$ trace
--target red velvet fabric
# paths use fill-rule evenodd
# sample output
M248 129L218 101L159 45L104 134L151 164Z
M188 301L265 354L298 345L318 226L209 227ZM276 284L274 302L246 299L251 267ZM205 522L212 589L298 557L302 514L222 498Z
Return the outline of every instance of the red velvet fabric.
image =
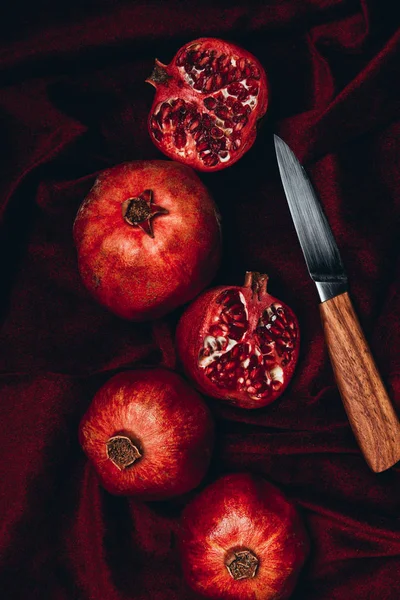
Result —
M194 493L168 502L144 504L107 494L100 487L77 441L77 426L96 389L115 372L143 364L174 366L173 333L180 310L157 323L131 324L112 316L94 303L79 280L71 232L75 212L100 170L126 160L162 158L147 135L146 120L154 90L144 83L156 57L167 63L182 44L199 36L221 36L255 53L267 70L271 87L271 108L254 148L232 168L202 177L218 204L223 217L224 259L215 283L239 284L248 269L269 272L271 292L294 308L302 326L302 349L295 378L281 400L264 410L248 412L209 402L217 419L218 439L207 482L223 473L245 469L266 475L298 503L310 535L312 550L293 597L298 600L397 600L400 596L399 465L377 476L369 471L353 438L334 382L322 333L315 287L308 276L278 175L271 133L281 135L303 160L323 202L347 268L353 301L392 399L400 407L399 215L400 211L400 102L399 97L400 35L397 3L371 0L319 0L255 2L68 1L26 3L10 1L0 23L0 132L3 150L1 181L1 284L0 518L1 598L26 600L184 600L194 598L183 583L175 544L180 510Z

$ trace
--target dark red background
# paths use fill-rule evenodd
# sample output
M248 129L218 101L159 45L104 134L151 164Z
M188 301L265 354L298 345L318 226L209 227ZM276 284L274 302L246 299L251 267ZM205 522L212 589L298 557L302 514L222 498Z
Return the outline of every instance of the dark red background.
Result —
M208 481L224 472L246 469L266 475L300 505L314 548L293 597L298 600L397 600L400 596L399 465L380 475L370 473L354 441L332 375L322 335L315 288L308 276L280 183L273 151L272 131L281 135L304 161L324 205L348 271L353 301L392 399L400 406L399 214L400 208L400 24L394 0L313 0L257 2L114 2L110 0L24 3L14 0L0 19L0 137L3 149L1 182L1 306L0 499L0 588L2 599L59 600L185 600L192 597L182 581L175 543L179 512L192 494L166 503L141 504L103 492L77 443L77 426L96 389L116 371L142 364L174 364L172 345L174 327L180 311L158 323L130 324L110 315L92 301L80 282L70 230L78 207L100 170L126 160L160 158L147 133L146 120L154 90L144 83L155 56L167 63L181 45L199 36L220 36L243 46L258 57L269 75L271 90L270 114L252 150L231 169L201 177L213 194L223 216L224 261L215 283L239 284L247 268L270 274L270 291L296 309L302 329L302 349L296 376L281 401L261 411L245 412L212 403L219 434Z

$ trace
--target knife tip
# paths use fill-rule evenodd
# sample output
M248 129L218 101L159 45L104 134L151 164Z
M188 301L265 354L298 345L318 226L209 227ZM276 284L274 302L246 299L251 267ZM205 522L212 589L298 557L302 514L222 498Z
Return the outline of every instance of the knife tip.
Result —
M274 142L276 150L280 145L281 147L286 144L283 141L278 135L274 134L273 133L274 137Z

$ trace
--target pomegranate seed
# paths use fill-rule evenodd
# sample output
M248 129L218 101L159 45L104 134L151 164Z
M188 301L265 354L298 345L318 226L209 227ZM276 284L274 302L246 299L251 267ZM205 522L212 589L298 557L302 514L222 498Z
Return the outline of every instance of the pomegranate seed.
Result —
M200 139L203 134L203 128L200 126L193 130L191 130L192 135L194 140L197 141Z
M188 130L192 133L199 127L200 123L199 116L197 115L195 115L193 119L188 126Z
M193 66L189 63L185 63L184 68L185 72L189 74L192 72L193 68Z
M244 89L244 91L240 92L238 95L238 99L242 101L244 101L248 99L249 98L249 94L248 90Z
M209 128L213 126L214 122L214 118L209 115L210 114L204 113L202 119L202 123L204 127Z
M238 356L240 352L240 347L239 345L235 345L231 352L231 356L235 358L238 357Z
M175 146L179 149L183 148L186 145L187 139L186 135L184 131L180 129L177 129L174 135L174 140Z
M213 127L210 132L212 137L216 138L220 138L224 136L224 132L219 128L217 127Z
M221 150L221 145L219 140L215 139L212 138L210 141L210 146L211 150L217 153Z
M236 101L234 97L232 96L228 96L226 99L225 104L229 107L231 108Z
M277 338L276 342L282 343L286 343L281 339L281 329L278 324L279 323L275 323L270 327L269 331L271 335L276 337Z
M244 79L246 79L251 76L251 67L248 65L246 65L246 66L242 72L243 78Z
M241 142L240 138L235 138L232 143L232 147L234 150L238 150L241 144Z
M247 392L250 394L255 394L257 392L256 388L251 385L250 384L248 388L247 386Z
M207 141L201 141L203 142L198 142L196 145L196 147L199 152L203 152L205 150L209 149L209 145Z
M229 112L229 111L228 107L219 105L214 111L217 117L224 119L226 118Z
M169 103L163 103L161 106L159 113L159 118L161 122L165 122L169 120L171 116L172 112L172 109Z
M223 311L220 316L221 320L225 323L230 323L230 317L227 312L228 311Z
M203 88L204 91L209 92L213 90L213 77L211 76L209 76L205 81Z
M233 77L234 77L233 81L240 81L242 77L241 74L241 72L239 68L235 67L233 70Z
M171 120L172 125L175 127L179 125L181 115L179 111L174 111L176 112L173 112L170 118Z
M210 62L210 51L206 50L204 52L196 63L196 67L201 70L202 69Z
M224 122L225 127L228 128L233 128L234 124L232 120L230 119L226 119Z
M245 109L241 103L242 102L236 101L235 101L232 107L232 110L235 115L240 114L244 114L245 110Z
M243 85L240 83L236 82L229 85L227 88L228 93L232 95L232 96L236 96L245 89Z
M245 122L242 121L240 122L235 123L234 128L234 132L238 132L242 130L245 125ZM247 122L247 119L246 120Z
M209 142L210 138L209 134L209 130L207 129L202 128L201 131L201 133L197 141L200 142L206 141Z
M213 97L206 97L203 102L205 106L208 110L211 110L216 106L217 102L215 98Z
M187 113L183 121L183 124L186 129L189 129L192 124L193 123L195 118L195 114L191 111Z
M194 89L199 90L199 91L203 89L205 79L205 75L203 73L201 74L200 74L193 86Z
M259 80L260 78L260 73L259 69L255 65L251 65L251 75L253 79Z
M228 157L228 152L224 150L219 152L219 155L221 159L224 159Z
M181 98L177 98L179 99L174 99L171 104L175 109L175 110L179 110L181 108L185 107L186 105L185 101Z
M221 336L224 332L222 330L219 326L220 325L212 325L210 329L210 335L214 336L212 337L217 337Z
M237 65L241 71L242 70L246 67L246 62L247 62L245 57L241 57L238 62Z
M246 323L244 323L240 321L235 321L235 327L241 327L239 328L246 327Z
M220 70L221 70L225 69L230 63L230 57L227 55L223 54L219 57L218 62L218 63Z
M247 78L246 82L248 90L252 95L257 95L258 93L258 84L256 80L249 78Z
M218 89L222 86L223 82L223 79L221 74L220 73L216 73L214 76L213 81L213 88L214 90Z
M227 371L230 371L234 369L236 365L237 364L233 361L229 361L225 366L225 370Z
M232 315L233 320L234 318L235 324L235 325L239 326L239 322L244 323L244 315L241 311L241 313ZM243 325L244 327L244 324Z

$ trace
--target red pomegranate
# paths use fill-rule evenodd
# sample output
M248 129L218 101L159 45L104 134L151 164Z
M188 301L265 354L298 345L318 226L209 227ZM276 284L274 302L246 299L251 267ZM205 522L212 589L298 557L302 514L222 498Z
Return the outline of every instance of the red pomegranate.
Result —
M267 111L268 92L266 75L260 63L252 54L233 44L214 38L201 38L187 44L180 49L169 65L165 65L157 60L153 73L146 81L152 84L157 90L149 118L149 132L156 146L166 155L202 171L214 171L233 165L255 142L257 122Z
M210 462L213 440L213 422L210 412L200 396L176 373L160 368L121 372L114 376L98 391L80 424L79 438L82 448L93 464L104 488L111 493L121 495L133 495L145 500L159 500L184 493L196 487L204 476Z
M184 313L178 325L176 336L177 350L186 372L201 391L210 396L223 399L244 408L259 408L272 402L282 394L293 375L298 356L300 339L298 322L292 310L284 303L267 293L267 275L247 272L244 287L234 286L218 287L206 291L196 298Z
M204 489L183 511L181 524L180 547L184 576L190 586L204 597L216 600L283 600L289 598L295 586L298 575L308 554L308 537L294 506L274 485L259 477L248 474L233 474L224 476Z
M221 250L221 237L218 211L206 188L190 168L178 163L166 161L135 161L120 165L105 171L100 175L79 210L74 225L74 239L77 250L79 270L84 283L96 300L120 317L137 321L160 317L195 297L212 279L219 265Z

